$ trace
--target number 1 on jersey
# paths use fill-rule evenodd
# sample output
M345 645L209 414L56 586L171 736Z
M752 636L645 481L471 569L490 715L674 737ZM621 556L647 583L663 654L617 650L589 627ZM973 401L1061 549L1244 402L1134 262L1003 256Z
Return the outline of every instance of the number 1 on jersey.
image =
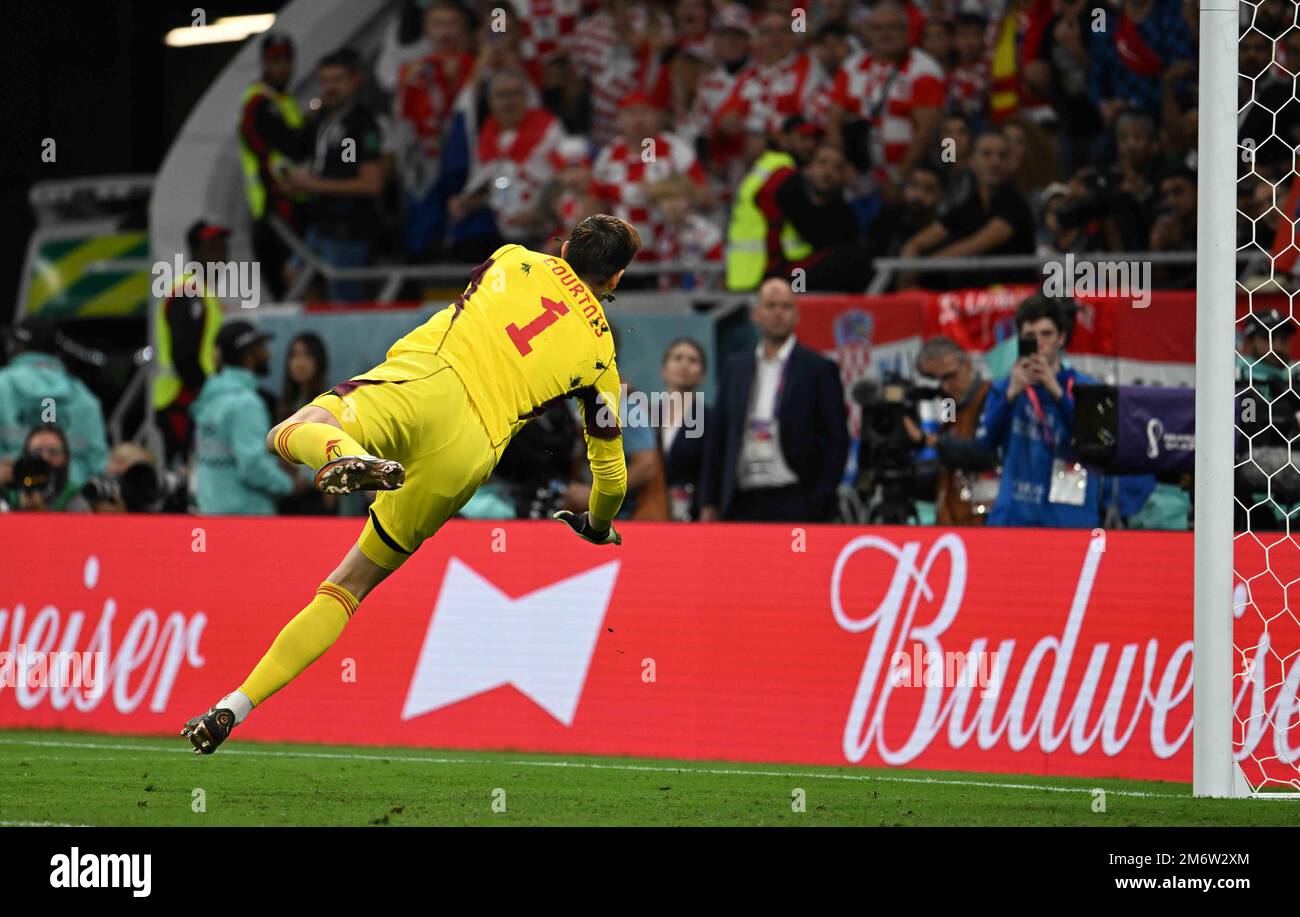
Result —
M515 345L521 356L525 356L532 351L530 341L569 311L564 302L541 297L543 312L521 328L513 323L506 326L505 331Z

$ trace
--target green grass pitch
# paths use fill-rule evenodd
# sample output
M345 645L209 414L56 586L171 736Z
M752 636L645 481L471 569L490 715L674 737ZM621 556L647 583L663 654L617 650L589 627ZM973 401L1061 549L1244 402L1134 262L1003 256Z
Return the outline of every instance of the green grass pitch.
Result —
M608 825L927 826L934 825L1223 826L1300 825L1300 802L1271 800L1194 800L1188 784L873 769L697 762L501 753L268 744L234 740L211 757L197 758L183 739L124 737L48 731L0 730L0 826L57 824L142 826L315 825ZM803 812L796 809L802 789Z

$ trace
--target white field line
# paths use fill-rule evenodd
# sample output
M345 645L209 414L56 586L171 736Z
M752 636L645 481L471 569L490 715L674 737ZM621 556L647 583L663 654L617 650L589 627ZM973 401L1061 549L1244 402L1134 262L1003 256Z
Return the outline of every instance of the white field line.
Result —
M1060 786L986 781L818 772L775 771L734 768L710 768L681 765L665 766L602 763L582 761L547 761L520 759L487 760L406 755L381 755L359 752L353 753L294 751L277 751L266 749L235 748L219 752L223 756L283 757L311 759L404 762L439 765L489 765L545 767L565 767L581 769L752 777L782 777L980 788L1091 794L1096 788L1085 786ZM187 749L163 749L156 746L0 738L0 745L109 750L156 753L193 753ZM1192 800L1191 794L1158 793L1106 789L1109 796Z
M92 827L88 825L82 825L70 823L55 822L25 821L0 820L0 827Z
M121 760L120 756L103 755L105 756L55 755L41 753L33 754L24 753L20 756L22 761L66 761L84 763L107 763Z

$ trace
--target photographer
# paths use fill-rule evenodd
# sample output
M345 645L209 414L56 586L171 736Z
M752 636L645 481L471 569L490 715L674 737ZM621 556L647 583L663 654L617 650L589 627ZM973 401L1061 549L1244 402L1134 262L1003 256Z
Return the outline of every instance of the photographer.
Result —
M1127 251L1141 251L1149 244L1157 202L1157 183L1167 164L1161 152L1159 136L1153 121L1148 115L1128 111L1117 118L1114 130L1114 141L1117 152L1114 167L1101 172L1089 167L1081 168L1072 179L1068 199L1057 209L1056 220L1062 232L1085 236L1088 244L1075 244L1070 248Z
M17 459L0 467L0 485L3 495L0 506L3 510L68 512L87 511L90 505L79 495L77 483L69 480L69 451L67 439L61 428L51 422L32 427L24 441L21 453Z
M977 525L985 523L987 511L997 492L996 457L973 441L991 385L976 374L970 355L951 339L940 335L926 342L915 361L918 372L937 381L943 398L941 414L943 420L939 436L923 433L910 417L903 418L909 437L916 445L936 448L943 466L936 483L936 523L940 525Z
M94 513L186 512L185 482L182 475L158 471L156 459L149 450L133 442L123 442L114 447L110 453L106 473L91 479L81 489L81 495Z
M1020 304L1014 321L1020 337L1020 353L1009 378L997 381L990 388L976 438L983 447L1000 451L1004 469L998 496L989 515L990 526L1096 527L1100 520L1099 474L1084 467L1070 449L1074 431L1074 386L1094 381L1062 365L1061 354L1071 327L1061 301L1037 293Z
M63 349L56 326L47 321L28 317L7 334L12 359L0 372L0 470L19 457L21 440L38 424L57 421L65 450L66 472L72 482L79 483L103 470L108 450L103 410L99 399L86 384L67 370L59 356Z

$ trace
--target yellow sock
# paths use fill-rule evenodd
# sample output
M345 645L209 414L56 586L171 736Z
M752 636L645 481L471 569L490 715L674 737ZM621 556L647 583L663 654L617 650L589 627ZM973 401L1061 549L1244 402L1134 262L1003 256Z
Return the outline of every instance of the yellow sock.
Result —
M344 588L327 581L320 585L313 600L282 629L270 648L239 689L255 704L260 704L295 678L326 651L337 639L357 607L359 601Z
M295 422L286 425L278 432L274 441L276 453L288 461L307 465L318 471L327 462L345 455L367 455L367 450L341 429L325 423L305 422Z

